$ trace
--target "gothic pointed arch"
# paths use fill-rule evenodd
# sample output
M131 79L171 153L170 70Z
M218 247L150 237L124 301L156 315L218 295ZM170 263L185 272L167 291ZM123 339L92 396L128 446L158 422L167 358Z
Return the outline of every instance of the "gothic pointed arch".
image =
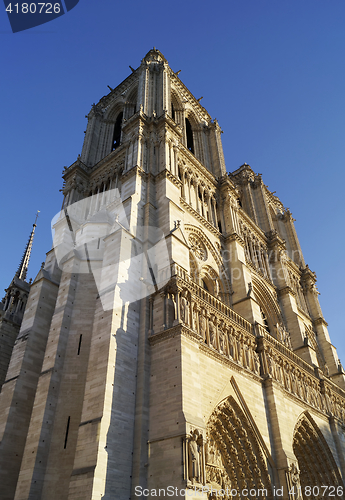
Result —
M185 118L186 136L186 141L187 149L189 149L194 155L195 151L194 142L193 131L192 126L188 118Z
M117 149L120 145L121 139L122 123L123 119L123 112L121 111L118 115L115 121L114 127L113 138L112 150L113 150Z
M220 280L218 275L212 267L208 265L201 266L200 275L201 286L208 291L214 295L218 296L220 293L224 293L223 285Z
M293 450L298 462L302 492L309 491L305 488L310 486L319 487L319 494L315 496L316 488L313 491L312 499L317 500L323 498L321 486L325 485L337 487L344 487L337 465L330 449L321 431L309 413L305 412L300 418L295 427L293 442ZM307 499L306 494L302 498Z
M130 92L126 98L125 108L124 117L126 119L128 119L138 111L137 99L138 95L138 86L135 86Z
M197 157L199 157L197 149L196 138L195 134L199 123L197 118L194 113L190 110L186 108L185 115L185 135L186 145L187 149L193 153Z
M171 113L170 113L172 118L175 122L180 124L180 112L181 112L183 108L182 104L182 100L180 96L176 90L172 88L171 93Z
M207 440L205 453L206 471L206 482L212 485L214 489L225 489L241 491L245 489L255 491L258 496L250 496L254 499L259 498L269 500L273 499L271 480L267 464L267 460L252 425L234 398L231 396L218 405L210 417L207 427Z
M270 332L274 335L276 324L284 324L277 299L263 280L259 279L252 275L252 283L253 287L254 295L262 310L266 318Z
M197 255L199 255L198 259L202 262L201 268L209 264L206 260L211 256L217 268L214 272L216 273L214 277L219 277L220 292L224 293L226 297L230 295L230 283L228 279L226 270L221 258L220 252L211 242L202 230L195 226L190 224L185 224L185 229L187 238L191 243L191 249L195 256L195 250L192 248L197 249Z

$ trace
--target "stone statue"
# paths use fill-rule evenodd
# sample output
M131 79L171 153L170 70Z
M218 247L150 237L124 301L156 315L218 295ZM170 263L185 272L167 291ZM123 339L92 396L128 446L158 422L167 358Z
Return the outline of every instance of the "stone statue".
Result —
M243 345L244 356L243 359L243 366L249 369L251 369L251 355L250 357L251 351L248 341L245 341Z
M199 315L199 332L203 339L206 340L206 323L205 310L203 309Z
M225 335L222 329L220 328L218 329L219 341L219 349L220 353L225 354Z
M198 329L197 315L197 311L196 307L194 307L192 315L193 317L193 323L192 327L196 332Z
M271 377L274 378L275 378L275 365L273 360L271 356L271 353L267 353L267 357L268 371Z
M237 354L238 356L237 360L240 365L243 366L243 337L244 336L240 335L237 340Z
M186 292L183 292L182 296L181 294L181 303L180 307L181 313L181 321L187 325L189 324L188 317L188 302L186 296Z
M290 334L286 329L284 325L277 323L276 327L277 329L277 334L278 340L284 344L284 345L290 349L292 349L291 339Z
M229 330L228 335L229 354L229 356L233 359L235 358L234 351L234 339L232 334L232 330Z
M255 351L253 351L253 369L255 373L259 375L260 373L260 363L259 354Z
M194 432L189 442L189 479L192 481L196 480L198 483L200 479L200 456L199 447L197 442L198 440L198 436L196 432Z
M209 320L209 332L210 342L211 346L217 349L216 340L216 329L212 319L213 317L211 316Z
M300 488L300 474L298 469L295 463L292 463L289 467L286 472L286 476L288 485L288 490L292 491L291 492L291 498L293 498L296 500L302 500L302 498L300 494L301 489Z

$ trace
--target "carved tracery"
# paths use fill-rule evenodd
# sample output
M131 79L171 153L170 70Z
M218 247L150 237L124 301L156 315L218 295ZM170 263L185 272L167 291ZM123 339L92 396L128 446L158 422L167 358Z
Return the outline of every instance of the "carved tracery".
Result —
M244 489L249 489L258 492L266 489L267 495L258 493L261 498L272 499L271 481L265 457L260 444L249 421L232 396L218 406L211 416L207 428L207 440L205 448L206 482L215 490L237 490L237 494ZM222 497L229 499L234 497L230 495Z

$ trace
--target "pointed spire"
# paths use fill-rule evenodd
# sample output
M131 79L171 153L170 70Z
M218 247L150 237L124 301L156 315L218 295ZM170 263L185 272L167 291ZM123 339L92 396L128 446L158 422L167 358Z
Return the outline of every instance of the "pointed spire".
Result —
M37 226L37 221L39 214L40 211L37 211L35 222L27 244L21 261L15 276L20 279L22 280L26 280L29 263L32 247L35 230Z

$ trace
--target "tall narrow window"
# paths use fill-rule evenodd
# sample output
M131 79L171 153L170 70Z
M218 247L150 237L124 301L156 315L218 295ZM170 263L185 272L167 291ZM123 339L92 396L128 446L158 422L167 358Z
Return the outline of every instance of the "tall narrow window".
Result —
M77 354L80 355L80 352L82 340L82 334L80 334L80 337L78 346L78 350Z
M185 122L186 126L186 131L187 147L194 155L194 150L193 133L191 125L188 119L186 118Z
M123 112L121 112L118 116L115 123L114 130L113 140L112 151L119 147L120 143L121 133L121 129L123 116Z
M173 103L171 103L171 116L174 121L175 121L175 111Z
M64 449L66 449L67 445L68 436L70 423L70 415L68 418L66 429L65 438L64 445Z

